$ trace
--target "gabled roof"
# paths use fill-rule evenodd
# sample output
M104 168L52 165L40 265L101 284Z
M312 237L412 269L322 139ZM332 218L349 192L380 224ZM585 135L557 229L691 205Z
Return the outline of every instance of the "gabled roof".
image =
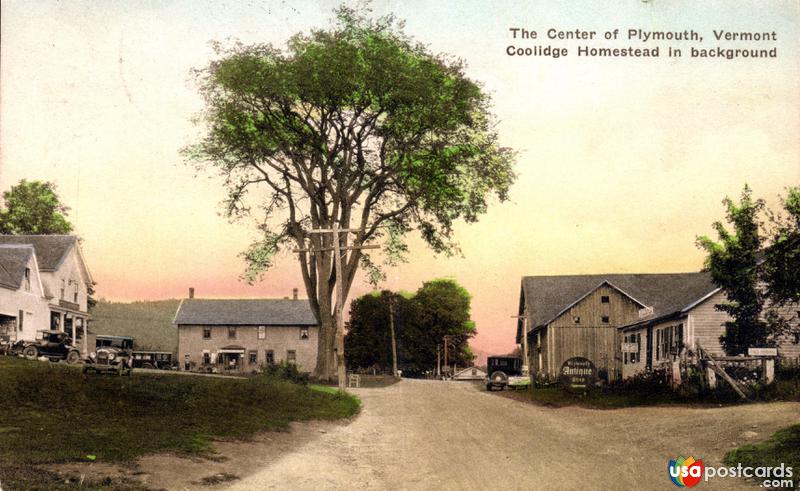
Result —
M307 300L271 299L184 299L179 306L173 323L179 325L256 325L289 326L312 326L317 325L317 320Z
M21 288L24 279L25 271L34 252L32 246L12 245L0 245L0 286L16 290Z
M704 297L716 289L709 274L705 272L689 273L645 274L610 274L547 276L534 276L522 277L521 299L527 305L520 305L521 309L527 306L531 328L545 325L553 320L561 313L605 282L646 307L652 307L653 311L648 317L658 317L681 309ZM518 325L518 338L520 329Z
M77 237L73 235L0 235L0 245L15 244L27 244L32 245L35 251L40 271L47 272L55 271L63 261L66 255L77 242Z

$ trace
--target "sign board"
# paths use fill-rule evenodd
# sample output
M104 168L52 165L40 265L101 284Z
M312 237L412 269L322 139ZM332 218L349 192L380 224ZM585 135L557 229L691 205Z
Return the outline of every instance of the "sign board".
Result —
M562 386L569 392L584 392L590 389L595 383L597 376L597 372L593 363L588 359L581 357L574 357L565 361L560 370L559 380Z
M748 348L748 356L777 356L777 348Z
M622 353L638 353L639 349L639 347L637 343L629 343L623 342L621 345L622 350L621 348Z

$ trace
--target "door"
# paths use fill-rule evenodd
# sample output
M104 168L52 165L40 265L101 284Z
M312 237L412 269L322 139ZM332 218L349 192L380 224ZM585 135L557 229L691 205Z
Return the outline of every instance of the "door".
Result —
M652 355L653 351L652 349L653 339L653 327L648 325L646 332L646 369L648 370L652 369L653 363L653 359Z

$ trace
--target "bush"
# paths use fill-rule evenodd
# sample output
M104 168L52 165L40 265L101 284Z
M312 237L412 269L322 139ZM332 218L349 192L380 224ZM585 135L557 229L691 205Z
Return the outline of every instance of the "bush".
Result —
M301 372L296 364L284 362L278 364L268 365L263 368L263 374L269 377L273 377L278 378L302 385L307 385L309 381L309 374L305 372Z
M616 381L608 386L606 390L610 393L660 394L670 390L669 385L669 372L665 369L654 369L656 370L641 372L628 379Z

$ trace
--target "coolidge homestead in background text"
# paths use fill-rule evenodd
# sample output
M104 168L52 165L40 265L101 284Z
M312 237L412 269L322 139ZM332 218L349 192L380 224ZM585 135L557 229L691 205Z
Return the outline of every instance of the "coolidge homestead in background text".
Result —
M704 40L703 34L694 30L672 31L652 31L635 28L627 29L625 36L620 29L604 31L601 36L598 31L578 29L564 30L549 27L544 33L547 39L555 41L584 41L611 42L625 40L642 44L662 41L677 42L690 42L698 44L688 46L688 55L692 58L720 58L730 60L740 58L777 58L777 48L773 46L757 46L729 47L717 46L705 48L699 46ZM617 47L583 45L576 48L578 57L635 57L652 58L661 57L664 53L668 58L684 57L684 47L678 46L661 47L650 44L646 47L627 46ZM712 31L714 41L729 43L751 42L760 43L777 41L776 31L736 32L716 29ZM533 56L559 58L569 56L569 47L539 44L532 46L508 45L505 52L509 56ZM517 27L510 27L511 37L516 40L535 41L539 38L539 31Z

